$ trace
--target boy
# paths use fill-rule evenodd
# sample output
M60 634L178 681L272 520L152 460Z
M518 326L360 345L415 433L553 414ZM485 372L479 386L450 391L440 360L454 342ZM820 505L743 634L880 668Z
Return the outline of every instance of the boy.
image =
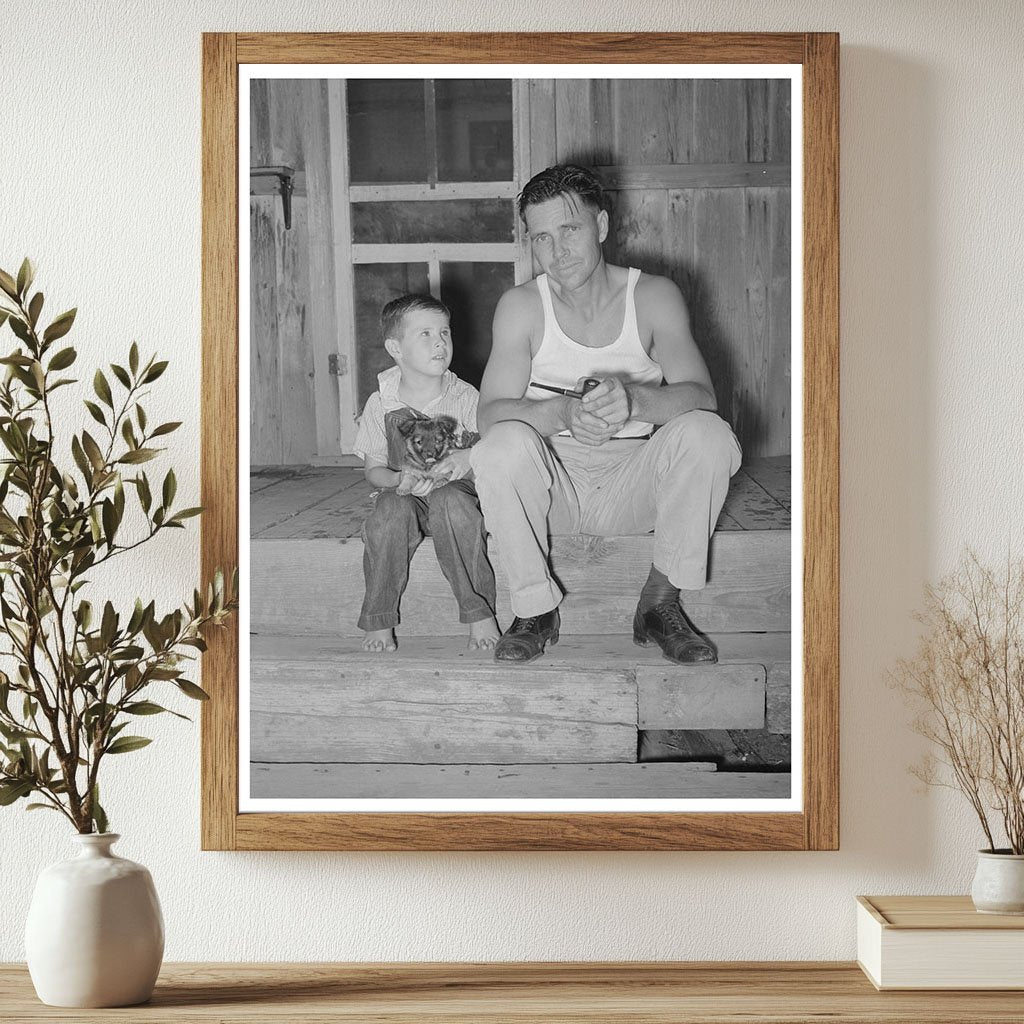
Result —
M367 398L353 450L364 459L365 478L381 490L374 508L363 527L365 594L358 626L366 632L362 649L374 652L395 651L399 601L408 581L410 559L425 534L433 537L438 562L458 601L461 622L470 625L469 650L492 649L500 633L494 616L495 580L486 552L484 526L469 465L469 450L454 450L440 465L446 483L422 479L409 494L398 495L395 490L401 479L400 467L389 467L384 415L407 406L429 416L447 414L457 419L460 430L476 432L477 390L448 371L453 352L448 307L429 295L407 294L385 305L380 317L385 348L397 364L378 375L379 390Z

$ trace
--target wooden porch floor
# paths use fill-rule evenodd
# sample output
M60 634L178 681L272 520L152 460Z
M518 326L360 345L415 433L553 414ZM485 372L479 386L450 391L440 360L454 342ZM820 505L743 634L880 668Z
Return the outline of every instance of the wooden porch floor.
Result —
M297 466L293 467L262 467L250 473L250 538L255 539L342 539L359 536L362 523L373 504L375 489L365 481L362 468ZM789 530L791 526L790 457L750 459L732 479L728 496L717 526L722 531Z
M589 747L583 764L519 764L514 755L497 749L485 765L466 761L465 743L492 727L503 736L529 735L536 721L525 722L509 689L508 671L485 653L466 653L464 636L446 636L457 617L433 559L424 555L405 596L398 652L386 659L361 652L355 622L360 598L361 528L376 493L358 467L261 467L250 473L250 532L257 569L263 564L263 592L274 598L257 605L251 664L270 681L253 720L271 746L253 761L253 795L261 797L508 796L567 794L712 797L716 798L787 796L790 787L789 636L786 625L749 624L751 603L761 616L777 606L781 583L780 552L787 551L791 523L790 458L750 459L733 478L717 531L719 585L701 593L705 603L687 606L705 628L722 618L714 637L722 656L708 693L730 696L723 676L739 664L763 668L762 722L742 723L716 711L702 729L687 709L686 728L634 723L634 763L596 766ZM629 552L648 538L618 538L598 549L587 547L592 538L563 538L559 553L573 606L559 646L548 651L526 691L533 700L547 676L575 680L568 692L607 673L654 675L667 670L657 651L640 651L618 627L595 630L589 616L604 614L627 630L636 594L618 578L635 576ZM385 764L379 751L344 749L345 737L362 737L396 679L400 679L379 738L398 745ZM318 693L328 704L286 740L291 718L280 707L280 680L283 676L308 705ZM472 668L473 683L460 705L489 697L499 705L476 715L439 693L439 670L446 685ZM607 583L594 610L579 586L580 558ZM749 586L737 585L730 573L737 553L757 550ZM325 730L321 751L293 753L319 729ZM364 692L353 708L341 701L361 678ZM426 732L431 736L428 753L409 754ZM338 666L345 667L346 686L337 685ZM451 748L442 756L435 748L442 740ZM588 712L580 716L583 729L593 716ZM352 544L323 544L352 538Z

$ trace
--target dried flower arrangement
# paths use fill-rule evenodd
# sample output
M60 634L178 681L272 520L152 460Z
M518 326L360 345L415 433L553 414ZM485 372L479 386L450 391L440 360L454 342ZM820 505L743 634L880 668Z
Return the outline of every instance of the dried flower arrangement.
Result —
M939 747L939 757L930 754L912 770L924 783L958 789L967 798L978 817L991 853L997 851L997 840L1004 836L1011 854L1024 854L1024 562L1008 558L1005 574L983 566L974 554L968 554L961 566L926 591L925 609L915 617L924 628L915 657L898 662L894 681L919 710L912 727Z

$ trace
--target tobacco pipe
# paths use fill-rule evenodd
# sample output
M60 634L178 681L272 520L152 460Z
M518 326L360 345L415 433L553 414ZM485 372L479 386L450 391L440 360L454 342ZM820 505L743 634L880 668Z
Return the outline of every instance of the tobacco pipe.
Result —
M581 398L587 393L597 387L600 382L597 378L588 377L584 379L581 391L553 386L531 381L530 386L540 389L575 398Z

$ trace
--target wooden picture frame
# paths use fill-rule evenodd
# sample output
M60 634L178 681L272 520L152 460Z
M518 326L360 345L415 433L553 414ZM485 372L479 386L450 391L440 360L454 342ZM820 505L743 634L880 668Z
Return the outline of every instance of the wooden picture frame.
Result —
M737 34L204 34L202 38L202 134L203 216L202 319L202 573L208 580L216 567L239 564L239 176L239 66L250 64L789 64L802 66L802 115L803 161L803 668L802 766L802 810L781 812L450 813L241 812L239 796L239 640L237 627L214 637L203 659L203 685L212 695L202 714L202 848L215 850L834 850L839 842L838 681L839 677L838 140L839 36L829 33Z

